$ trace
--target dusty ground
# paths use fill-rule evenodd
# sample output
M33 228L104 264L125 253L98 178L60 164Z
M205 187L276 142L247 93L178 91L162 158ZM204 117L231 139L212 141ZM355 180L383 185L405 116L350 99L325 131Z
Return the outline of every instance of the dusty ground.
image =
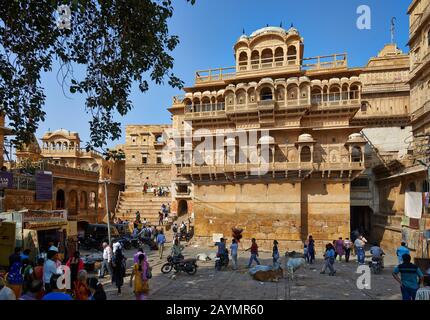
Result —
M165 263L165 257L161 261L158 256L158 251L148 252L150 264L153 268L153 277L150 281L150 292L147 299L161 299L165 300L174 299L195 299L216 300L220 299L233 300L243 300L250 299L254 300L267 299L274 300L329 299L357 300L366 299L401 299L400 288L391 275L396 260L392 257L385 257L385 268L381 274L371 276L371 290L361 290L357 288L356 281L359 276L355 257L348 263L336 261L335 266L337 272L335 276L331 277L326 274L320 274L323 263L321 256L314 265L308 265L297 272L297 277L292 281L284 278L277 282L259 282L252 279L246 267L249 256L249 252L239 252L239 259L240 270L234 271L230 269L217 272L214 268L214 261L204 262L198 260L198 272L192 276L182 273L177 274L174 280L171 276L160 273L161 265ZM109 278L101 280L110 300L133 300L134 296L129 284L130 269L129 267L122 294L118 295L115 288L111 285ZM195 247L191 245L184 250L185 257L194 257L198 254L215 252L214 248ZM271 253L260 253L260 263L268 265L272 264ZM127 265L131 267L134 250L130 250L125 252L128 258ZM170 244L165 251L170 252Z

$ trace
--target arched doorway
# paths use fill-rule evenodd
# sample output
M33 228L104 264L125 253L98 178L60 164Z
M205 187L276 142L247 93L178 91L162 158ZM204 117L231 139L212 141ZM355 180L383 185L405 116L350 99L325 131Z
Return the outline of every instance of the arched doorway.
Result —
M188 213L188 208L187 201L185 200L180 200L178 203L178 216L180 216Z
M84 191L82 191L80 195L80 209L82 209L86 210L87 208L87 193Z
M78 210L78 196L76 191L75 190L71 190L69 194L68 205L68 210L70 215L76 215Z
M63 190L62 189L58 189L56 195L56 209L65 209L65 194Z

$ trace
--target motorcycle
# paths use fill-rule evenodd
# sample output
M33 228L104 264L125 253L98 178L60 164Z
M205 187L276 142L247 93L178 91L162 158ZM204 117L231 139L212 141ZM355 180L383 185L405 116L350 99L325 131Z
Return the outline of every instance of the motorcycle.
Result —
M118 242L119 242L121 246L121 248L128 250L130 250L132 247L132 240L126 236L125 236L118 238L113 241Z
M379 274L382 270L382 257L379 259L372 257L371 261L369 262L369 266L373 274Z
M78 240L78 249L82 249L87 251L93 249L95 249L99 251L103 249L102 248L100 241L98 241L95 239L91 237L79 237Z
M163 265L161 269L162 274L167 274L169 273L174 269L176 272L183 271L190 275L194 275L196 273L197 269L197 259L185 259L179 257L175 259L175 258L169 255L167 258L168 262Z
M227 267L229 263L229 260L228 253L223 254L217 253L215 260L215 268L218 272L219 271L223 268L221 267Z

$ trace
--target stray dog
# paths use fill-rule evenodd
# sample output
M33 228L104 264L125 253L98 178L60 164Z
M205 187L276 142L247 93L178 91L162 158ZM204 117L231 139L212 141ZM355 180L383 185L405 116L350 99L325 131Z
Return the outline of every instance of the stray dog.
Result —
M306 265L306 261L303 257L303 255L298 254L294 251L290 253L288 251L285 253L286 261L286 268L288 277L290 280L294 280L294 272L295 272L301 267L305 265Z

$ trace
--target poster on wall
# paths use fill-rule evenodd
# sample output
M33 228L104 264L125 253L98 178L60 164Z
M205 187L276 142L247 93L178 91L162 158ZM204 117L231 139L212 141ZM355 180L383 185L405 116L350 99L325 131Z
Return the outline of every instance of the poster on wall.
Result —
M10 172L4 171L0 171L0 189L11 188L13 187L13 174Z
M53 179L52 172L46 171L37 171L36 174L36 201L52 201L53 183Z

